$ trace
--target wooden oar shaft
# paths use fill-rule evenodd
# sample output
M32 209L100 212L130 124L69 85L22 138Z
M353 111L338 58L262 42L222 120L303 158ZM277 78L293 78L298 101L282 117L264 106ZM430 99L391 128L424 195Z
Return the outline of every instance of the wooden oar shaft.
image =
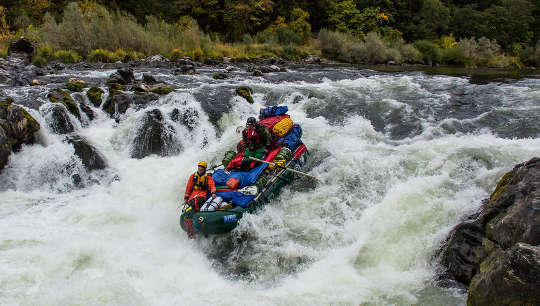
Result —
M309 174L286 167L284 167L272 162L270 162L253 157L248 156L244 156L255 161L261 162L273 165L277 167L299 174L312 178L318 180L316 177Z

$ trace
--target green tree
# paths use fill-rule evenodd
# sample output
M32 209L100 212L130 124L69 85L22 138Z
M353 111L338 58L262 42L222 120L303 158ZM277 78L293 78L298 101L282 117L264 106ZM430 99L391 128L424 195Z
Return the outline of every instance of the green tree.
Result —
M308 41L310 37L311 33L311 26L308 21L309 17L309 13L306 12L299 8L295 8L291 13L291 20L288 26L290 30L299 35L302 39L304 43Z
M534 32L532 26L536 21L532 14L534 11L534 6L531 2L524 0L502 0L500 5L493 6L486 10L486 17L488 21L489 31L488 38L496 39L499 44L504 48L507 49L515 43L531 43L534 36Z

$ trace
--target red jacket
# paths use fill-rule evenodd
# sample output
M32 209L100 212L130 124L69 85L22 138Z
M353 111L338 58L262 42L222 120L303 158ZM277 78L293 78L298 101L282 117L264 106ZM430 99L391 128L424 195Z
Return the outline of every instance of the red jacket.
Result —
M204 174L203 176L199 176L197 172L194 172L190 177L187 184L184 199L190 199L196 196L199 196L206 193L208 190L212 193L216 192L215 184L211 176Z

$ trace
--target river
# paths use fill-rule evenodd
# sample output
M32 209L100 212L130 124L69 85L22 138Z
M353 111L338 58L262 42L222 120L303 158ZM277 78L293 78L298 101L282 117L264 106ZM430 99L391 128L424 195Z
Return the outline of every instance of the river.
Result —
M76 130L104 155L110 168L87 173L71 146L47 129L44 113L48 89L60 86L69 77L82 78L90 84L103 84L113 70L68 70L46 77L50 85L0 88L28 110L41 123L40 144L22 147L0 175L0 305L366 305L465 305L466 291L457 285L438 286L437 251L452 227L480 207L482 198L487 198L501 176L517 164L540 154L540 79L531 77L473 82L471 77L428 74L419 71L385 72L349 67L296 68L257 78L238 70L224 80L213 80L214 68L200 69L196 76L175 75L168 69L137 68L134 75L139 79L145 71L173 85L176 91L139 110L129 110L118 123L96 107L96 120L77 125ZM303 127L303 140L311 156L305 170L321 180L317 183L303 178L284 189L280 196L256 214L245 216L232 234L191 240L179 227L179 205L187 179L200 159L219 164L224 152L234 148L239 136L234 132L250 116L257 115L262 106L287 105L292 119ZM192 131L171 121L182 152L169 157L129 158L135 129L145 111L156 108L167 114L175 108L198 112L197 127ZM205 112L203 104L226 103L228 111L217 120ZM251 86L255 103L251 104L233 94L236 86ZM82 178L85 188L77 187L71 178L75 173Z

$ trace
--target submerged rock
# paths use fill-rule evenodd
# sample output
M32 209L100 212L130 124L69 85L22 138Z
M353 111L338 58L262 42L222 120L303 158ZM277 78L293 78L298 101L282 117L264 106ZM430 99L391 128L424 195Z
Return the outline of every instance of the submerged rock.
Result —
M187 127L189 131L193 131L192 130L199 125L199 114L196 109L189 108L182 113L180 113L179 109L176 108L171 112L170 117L172 121L181 123Z
M160 98L156 93L136 92L137 93L127 92L111 91L107 100L103 105L103 109L112 117L118 117L126 112L128 108L133 107L137 109L147 104Z
M8 162L9 161L9 157L11 153L11 146L8 141L7 136L3 128L0 125L0 171L3 169Z
M96 170L105 169L107 166L105 159L94 146L90 145L86 139L78 135L73 135L66 138L66 141L72 145L75 149L75 153L80 159L85 168L89 171Z
M153 154L161 156L167 156L176 154L181 150L181 146L174 141L173 136L174 131L173 127L166 123L160 110L158 108L145 113L141 120L141 124L136 132L136 136L132 142L131 157L134 158L140 159Z
M142 80L142 82L148 85L153 85L158 83L158 81L151 75L147 73L143 73Z
M540 224L540 158L534 158L526 162L515 166L513 170L504 175L480 212L454 229L442 250L441 264L446 267L451 277L466 285L470 285L468 305L487 305L492 303L510 305L540 304L540 294L537 289L540 284Z
M85 87L87 87L87 83L82 80L79 80L71 78L66 82L66 88L71 91L74 92L82 92Z

